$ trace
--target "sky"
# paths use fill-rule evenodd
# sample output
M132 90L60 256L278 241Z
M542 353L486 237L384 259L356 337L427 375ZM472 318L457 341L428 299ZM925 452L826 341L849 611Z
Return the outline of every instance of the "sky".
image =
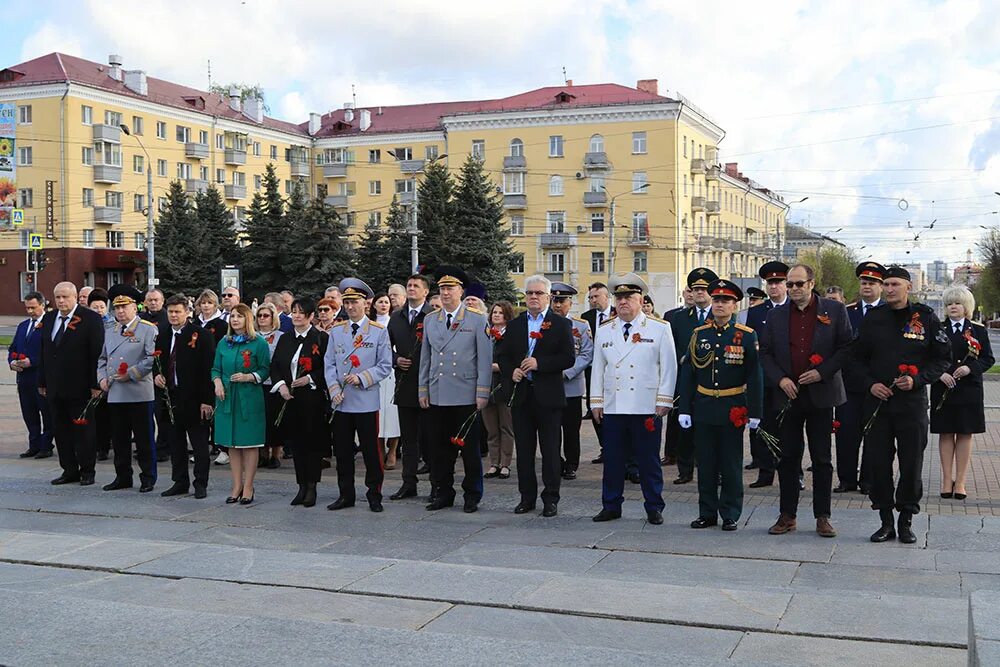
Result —
M125 67L195 87L207 88L209 60L213 81L261 84L273 116L297 122L352 101L352 85L360 106L501 97L563 82L565 74L577 84L611 82L634 86L637 79L658 78L660 94L682 94L726 130L719 161L738 162L741 171L791 203L790 220L842 241L862 260L870 257L883 263L963 262L985 228L1000 224L1000 13L996 0L764 1L730 4L683 0L590 0L586 2L513 0L492 4L454 0L360 3L247 0L147 0L121 12L98 0L38 1L8 6L8 37L0 42L0 60L7 66L57 50L104 63L111 52L123 55Z

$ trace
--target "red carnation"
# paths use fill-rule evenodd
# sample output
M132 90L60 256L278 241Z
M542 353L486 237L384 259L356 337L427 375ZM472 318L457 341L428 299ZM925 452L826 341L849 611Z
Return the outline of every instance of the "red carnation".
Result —
M837 433L839 430L841 426L841 422L837 420L833 420L832 423L832 433Z
M907 374L911 376L916 377L918 374L918 367L914 365L909 365L907 368Z
M17 355L17 359L20 360L24 360L28 359L27 355L22 353L20 353Z
M359 367L361 364L360 360L358 356L352 353L349 358L352 367L355 368Z
M308 374L312 372L312 357L299 357L298 364L303 372Z
M154 357L158 358L161 356L162 352L162 350L155 350L153 354Z
M251 367L251 353L247 350L242 351L243 364L243 368L248 369Z
M741 428L749 423L748 413L748 407L735 406L730 409L729 418L732 424L737 428Z
M909 374L908 373L908 365L904 364L900 364L898 367L898 371L901 376Z
M90 422L87 419L83 418L77 418L72 420L73 425L86 425Z
M809 359L809 363L813 366L819 366L823 362L823 358L821 355L813 353L815 354L810 355Z
M656 426L654 417L647 417L644 421L644 426L647 431L651 432L655 431Z
M490 335L494 340L499 341L503 339L503 335L500 330L494 327L490 329Z
M128 364L124 362L123 362L119 365L118 370L118 375L124 375L127 373L128 369Z
M464 439L460 437L455 436L450 439L452 443L460 447L464 447L465 443Z
M536 340L538 340L543 338L543 334L539 331L537 332L530 332L529 334L529 338Z

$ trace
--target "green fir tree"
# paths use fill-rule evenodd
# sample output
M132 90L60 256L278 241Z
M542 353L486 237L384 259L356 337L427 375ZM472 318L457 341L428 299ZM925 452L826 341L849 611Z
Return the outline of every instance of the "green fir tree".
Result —
M158 213L154 227L156 274L162 290L168 294L180 292L187 294L196 294L202 287L192 275L192 255L196 252L199 235L197 219L181 182L176 180L171 182L168 189L166 205Z
M284 203L279 190L279 183L273 164L267 164L263 181L263 193L256 193L249 208L244 231L247 244L242 253L242 266L244 290L243 299L248 301L255 297L262 297L265 292L283 289L289 285L289 267L294 248L290 241L292 233L284 212Z

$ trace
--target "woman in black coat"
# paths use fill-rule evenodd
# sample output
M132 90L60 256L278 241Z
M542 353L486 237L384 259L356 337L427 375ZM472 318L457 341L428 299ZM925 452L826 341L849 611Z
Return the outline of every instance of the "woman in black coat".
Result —
M930 431L939 434L939 448L942 468L941 497L963 500L967 497L965 481L971 454L973 434L985 432L983 375L994 363L987 329L969 319L974 311L974 297L967 287L959 285L948 288L943 296L947 318L942 324L951 342L951 362L947 370L931 388L931 404Z

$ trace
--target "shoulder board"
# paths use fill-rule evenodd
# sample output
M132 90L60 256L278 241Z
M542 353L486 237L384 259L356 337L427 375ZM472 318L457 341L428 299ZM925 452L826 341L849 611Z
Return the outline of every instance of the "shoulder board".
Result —
M380 329L384 329L385 327L384 325L378 322L373 320L369 320L370 325Z
M573 321L581 324L585 324L589 326L589 322L585 319L576 317L569 318Z
M702 330L708 329L714 326L714 324L712 323L707 323L697 327L692 331L695 332Z
M754 333L754 329L738 322L734 325L736 329L746 332Z
M349 323L349 320L343 320L335 323L331 328L342 327L346 329Z
M986 326L982 323L969 320L969 322L972 328L986 329Z
M158 329L158 326L153 322L143 319L139 318L141 323L154 328L154 329Z
M668 322L664 320L654 316L651 316L647 315L646 317L648 321L649 320L660 323L667 324L668 324Z
M466 310L480 315L486 315L485 311L483 311L473 307L466 306Z
M614 321L617 319L617 316L612 316L607 319L600 325L601 327L605 326Z
M857 308L858 306L858 301L855 301L845 305L846 308Z

